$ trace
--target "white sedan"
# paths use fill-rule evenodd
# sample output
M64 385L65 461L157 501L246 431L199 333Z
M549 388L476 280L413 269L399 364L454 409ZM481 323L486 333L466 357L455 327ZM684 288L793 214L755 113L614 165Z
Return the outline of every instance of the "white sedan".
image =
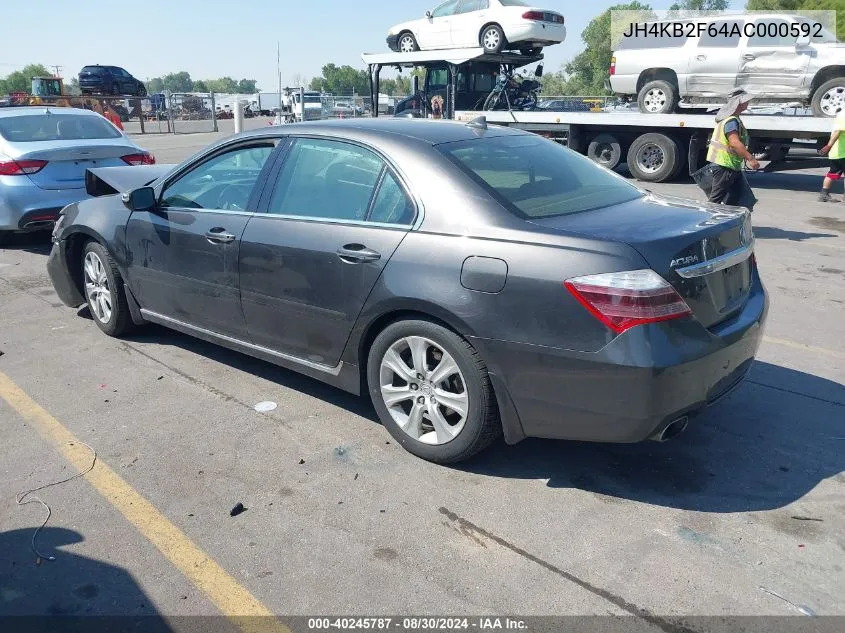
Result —
M526 54L536 54L545 46L560 43L565 40L566 30L563 17L560 13L533 7L520 0L450 0L425 13L425 18L400 24L390 29L387 40L389 47L396 52L411 52L422 50L483 47L487 53L497 53L506 49L517 49Z

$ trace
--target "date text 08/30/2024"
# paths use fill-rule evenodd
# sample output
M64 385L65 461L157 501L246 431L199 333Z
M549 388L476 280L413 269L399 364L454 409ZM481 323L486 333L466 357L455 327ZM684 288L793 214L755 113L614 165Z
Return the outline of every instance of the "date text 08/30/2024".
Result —
M308 618L308 630L315 632L342 630L399 631L430 631L475 630L483 631L504 630L526 630L527 626L525 621L519 619L498 617L486 617L468 618L464 617L450 618L428 617L404 617L398 618L376 617L371 618L359 617L336 617L332 618Z

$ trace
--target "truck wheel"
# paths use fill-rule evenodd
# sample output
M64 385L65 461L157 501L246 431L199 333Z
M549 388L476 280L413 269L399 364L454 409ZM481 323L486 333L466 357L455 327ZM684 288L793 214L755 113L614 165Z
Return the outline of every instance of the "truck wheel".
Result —
M646 83L639 92L638 97L638 103L639 111L647 114L666 113L670 113L674 112L678 102L678 92L676 87L667 81L661 80L655 80Z
M622 147L620 141L614 136L610 134L600 134L593 138L588 147L587 156L596 163L611 170L616 168L620 163L622 159Z
M631 144L627 157L628 167L634 177L640 180L648 182L663 182L671 179L678 170L678 162L681 152L675 140L663 134L657 133L648 133L640 136Z
M834 117L845 109L845 77L837 77L824 83L817 89L813 95L811 103L812 110L814 115L820 117Z

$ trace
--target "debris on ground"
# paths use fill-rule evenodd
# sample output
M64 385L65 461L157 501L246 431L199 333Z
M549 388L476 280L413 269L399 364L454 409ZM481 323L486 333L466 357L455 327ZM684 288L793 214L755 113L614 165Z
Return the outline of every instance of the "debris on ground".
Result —
M305 464L305 460L304 459L300 459L299 462L300 466L301 465Z
M790 517L795 520L804 521L821 522L825 521L823 519L814 517L794 515Z
M265 413L275 410L277 407L277 403L269 401L265 401L256 404L254 408L256 412Z
M230 512L230 516L235 517L241 514L246 511L246 509L243 504L239 502L239 503L234 506Z
M800 606L794 603L783 596L764 587L760 586L759 589L764 592L777 598L789 604L795 608L800 612L805 615L812 617L816 616L816 614L813 610L808 607L804 606Z
M162 375L158 377L157 380L159 381L163 379L165 377Z
M354 477L354 480L357 480L359 478L359 474L357 472Z

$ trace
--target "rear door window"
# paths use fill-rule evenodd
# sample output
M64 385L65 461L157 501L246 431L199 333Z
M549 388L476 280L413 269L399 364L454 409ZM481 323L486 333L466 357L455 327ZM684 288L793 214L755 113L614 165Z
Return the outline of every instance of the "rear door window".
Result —
M302 217L357 221L365 221L371 201L384 164L374 153L357 145L326 139L299 138L290 150L278 178L278 183L270 201L268 213Z
M509 136L442 144L436 148L516 215L528 219L565 215L613 205L639 198L644 194L622 178L594 164L591 160L565 148L553 141L537 137Z
M748 40L748 47L753 48L782 47L793 47L796 45L798 32L791 27L791 22L781 19L774 19L769 18L758 20L752 23L749 29L754 28L754 33Z

